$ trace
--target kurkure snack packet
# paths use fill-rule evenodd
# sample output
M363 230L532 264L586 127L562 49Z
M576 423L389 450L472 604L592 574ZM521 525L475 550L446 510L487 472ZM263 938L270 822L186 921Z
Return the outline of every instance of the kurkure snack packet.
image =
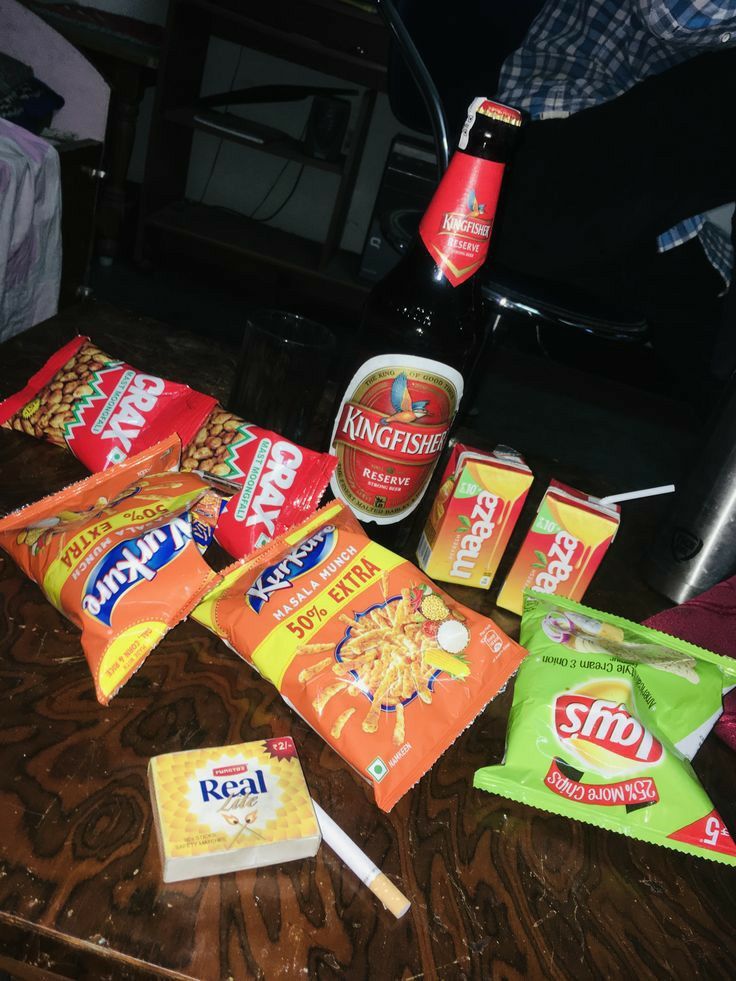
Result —
M315 510L337 462L333 456L302 447L227 412L213 398L182 385L143 372L102 352L86 337L77 337L55 353L21 391L0 402L0 425L65 446L93 472L104 470L175 432L179 435L183 448L181 469L202 471L230 483L237 494L224 512L217 530L218 541L236 559L249 554Z
M690 762L722 710L722 693L736 684L736 662L660 632L588 608L564 598L526 592L520 640L530 651L516 678L504 763L476 771L474 786L536 807L676 850L736 865L736 848L730 834L696 777Z
M334 501L246 561L224 570L222 580L194 610L192 616L214 632L278 688L285 700L365 779L372 783L378 806L388 811L422 776L508 681L525 652L489 619L457 603L431 583L414 565L369 539L347 507Z
M198 475L177 472L180 450L178 437L173 437L102 473L88 478L0 520L0 545L41 588L49 600L82 631L81 644L93 677L98 702L107 704L171 627L183 619L217 577L202 557L218 516L222 500Z

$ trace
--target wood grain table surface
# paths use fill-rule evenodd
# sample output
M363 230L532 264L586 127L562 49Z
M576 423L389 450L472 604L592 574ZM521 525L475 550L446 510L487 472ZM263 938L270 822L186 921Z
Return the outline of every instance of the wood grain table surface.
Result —
M76 631L4 554L0 558L0 748L0 968L14 977L265 979L288 978L731 978L735 960L736 870L554 816L472 788L473 772L502 758L511 689L496 699L388 815L377 810L368 786L282 702L276 691L203 628L189 621L173 629L107 707L98 705ZM397 922L324 845L313 860L163 885L145 770L153 754L285 735L294 736L313 796L411 899L411 910ZM149 372L178 380L225 399L233 377L235 354L214 342L90 303L39 326L0 347L0 398L18 389L52 352L76 332L89 334L105 351ZM653 499L630 511L585 601L639 621L668 604L640 582L637 563L642 541L663 507ZM10 431L0 429L0 510L1 514L87 475L69 453ZM726 823L736 830L736 758L712 737L696 757L696 769ZM491 615L509 632L518 636L518 619L494 607L494 592L449 588L454 597ZM546 461L531 461L537 478L520 525L526 525L552 471ZM553 471L555 476L603 493L581 459L577 472Z

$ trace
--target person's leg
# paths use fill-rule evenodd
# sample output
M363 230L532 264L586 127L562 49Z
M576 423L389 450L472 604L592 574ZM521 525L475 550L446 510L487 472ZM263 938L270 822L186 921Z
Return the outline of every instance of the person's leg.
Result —
M726 381L736 369L736 208L732 217L732 233L731 237L734 259L731 275L731 284L728 294L724 297L721 310L721 316L715 341L711 369L714 376L721 380Z
M736 98L736 48L698 57L641 83L613 101L560 120L535 121L526 125L505 181L503 206L494 231L494 255L503 265L551 279L619 260L683 219L736 198L736 130L731 119Z
M721 386L712 371L713 354L721 318L724 281L707 258L697 238L667 252L657 254L647 268L641 291L642 311L648 322L651 341L656 357L656 363L663 377L669 380L669 394L691 403L702 416L706 415L719 394Z
M654 364L675 393L701 392L710 385L706 368L720 314L723 282L707 261L697 240L662 255L656 251L656 236L684 219L736 198L736 138L731 109L736 95L736 49L699 57L640 84L616 100L564 119L528 123L504 184L504 202L494 232L493 256L503 265L537 277L569 284L618 308L630 308L647 318L658 359ZM736 360L736 321L718 337L721 345L731 343L730 365ZM722 368L729 359L723 354L714 359ZM728 301L733 315L736 309L733 290Z

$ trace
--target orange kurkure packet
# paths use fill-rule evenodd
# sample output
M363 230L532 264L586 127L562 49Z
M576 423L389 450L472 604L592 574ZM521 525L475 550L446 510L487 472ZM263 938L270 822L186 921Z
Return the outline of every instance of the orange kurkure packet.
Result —
M191 616L209 628L278 688L285 700L373 787L378 806L387 811L413 786L506 683L522 659L525 651L488 618L453 601L408 561L370 540L347 508L335 501L255 554L224 571L222 580L195 609Z
M171 627L180 621L217 578L200 554L211 537L222 501L199 476L178 472L181 442L174 436L110 469L90 477L0 520L0 543L57 608L82 630L82 647L93 676L98 702L106 705Z

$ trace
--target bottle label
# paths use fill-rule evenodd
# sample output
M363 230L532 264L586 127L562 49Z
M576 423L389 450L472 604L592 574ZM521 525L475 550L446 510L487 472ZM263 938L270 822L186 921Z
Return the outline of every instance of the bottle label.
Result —
M360 366L347 387L333 428L331 451L339 458L331 482L332 493L350 506L358 518L384 524L397 522L412 512L421 499L446 440L463 393L463 378L455 369L438 361L406 355L388 354L369 359Z
M432 199L420 223L419 230L422 241L439 268L452 285L456 286L468 279L481 267L487 255L502 177L504 172L504 164L475 157L458 151L453 155L446 173Z

